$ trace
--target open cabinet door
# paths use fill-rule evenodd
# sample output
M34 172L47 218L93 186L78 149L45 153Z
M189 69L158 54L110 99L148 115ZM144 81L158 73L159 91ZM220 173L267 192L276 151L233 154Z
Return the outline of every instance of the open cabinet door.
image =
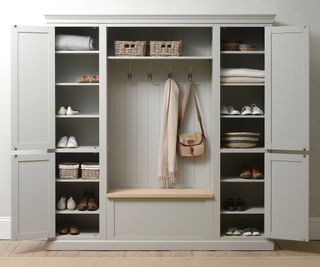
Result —
M267 237L277 239L300 240L309 240L309 158L307 154L309 150L309 28L305 26L296 26L294 27L266 27L266 134L266 144L267 152L265 158L266 191L265 196L266 216L265 225Z
M54 27L13 26L12 34L12 151L12 239L33 239L55 237L55 156L54 152L55 144L55 95L54 72Z

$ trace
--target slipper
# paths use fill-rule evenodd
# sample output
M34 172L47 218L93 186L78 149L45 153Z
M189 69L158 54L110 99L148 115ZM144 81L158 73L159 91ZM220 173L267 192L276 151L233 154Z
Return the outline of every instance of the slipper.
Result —
M78 81L80 83L89 83L90 81L90 77L88 75L84 74Z
M94 76L90 77L90 83L99 83L99 75L92 75Z
M235 211L236 209L236 207L234 199L230 198L228 199L224 202L223 207L226 211Z
M240 173L240 178L248 179L252 179L253 178L252 176L252 172L250 168L244 168Z
M263 173L257 169L256 168L252 168L252 175L254 179L263 179L264 177Z
M235 227L234 230L233 234L235 235L233 236L241 236L243 233L243 231Z
M252 236L260 236L261 235L260 231L256 228L251 228Z
M246 228L241 231L243 231L243 235L246 236L252 236L252 233L251 228Z

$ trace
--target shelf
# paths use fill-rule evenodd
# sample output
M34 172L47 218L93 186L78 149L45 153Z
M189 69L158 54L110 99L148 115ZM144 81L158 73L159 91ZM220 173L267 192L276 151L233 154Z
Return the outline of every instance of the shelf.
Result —
M265 152L265 148L261 148L260 147L256 148L221 148L220 151L222 153L263 153Z
M147 188L111 188L107 194L108 199L213 199L213 192L208 188L175 188L169 189Z
M91 54L99 54L99 51L97 50L94 50L90 51L57 51L54 53L59 54L64 54L79 55L86 54L84 55L88 54L90 55Z
M221 118L234 119L261 119L266 117L263 115L221 115Z
M108 56L108 59L111 60L212 60L212 56L161 56L157 57L145 56Z
M56 240L98 240L99 238L99 233L97 232L82 232L78 235L71 235L69 234L65 235L61 235L57 233L56 238ZM81 232L81 229L80 230Z
M245 235L237 236L230 236L222 235L220 239L222 240L229 241L249 241L260 240L264 240L265 238L265 236L263 232L260 236L243 236Z
M99 151L99 146L80 146L77 148L56 148L56 153L98 153Z
M95 211L91 211L85 210L87 211L71 210L56 210L56 214L71 215L95 215L99 214L99 209Z
M56 178L56 182L61 183L90 183L99 182L99 179L81 179L83 178L75 179L70 179Z
M264 214L264 208L262 207L249 207L247 210L243 211L229 211L223 210L222 209L221 214L230 214L234 215L237 214L235 215L242 214Z
M221 51L221 54L225 54L240 55L262 55L266 52L265 51L259 50L255 51Z
M56 86L99 86L99 83L75 83L69 82L71 83L66 82L68 83L56 83Z
M223 177L225 178L221 178L221 182L230 183L263 183L264 181L264 179L246 179L238 177Z
M78 115L56 115L56 118L63 119L73 119L88 118L99 118L99 115L97 114L80 114Z
M263 86L266 84L264 83L221 83L221 86Z

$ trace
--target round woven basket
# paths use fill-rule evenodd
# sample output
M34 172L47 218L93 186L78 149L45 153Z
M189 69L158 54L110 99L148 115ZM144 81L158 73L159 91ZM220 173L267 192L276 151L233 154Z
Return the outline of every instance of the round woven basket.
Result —
M247 132L229 132L231 133L227 133L223 134L222 139L223 146L229 148L251 148L256 147L259 141L260 134L259 133Z

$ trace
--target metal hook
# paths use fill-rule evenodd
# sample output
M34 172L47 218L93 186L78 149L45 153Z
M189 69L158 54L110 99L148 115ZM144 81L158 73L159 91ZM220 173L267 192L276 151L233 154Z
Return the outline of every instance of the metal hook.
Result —
M169 72L168 77L170 80L172 77L172 67L170 64L169 68Z
M191 81L192 81L192 77L193 79L192 74L192 68L190 65L188 76L188 80Z

